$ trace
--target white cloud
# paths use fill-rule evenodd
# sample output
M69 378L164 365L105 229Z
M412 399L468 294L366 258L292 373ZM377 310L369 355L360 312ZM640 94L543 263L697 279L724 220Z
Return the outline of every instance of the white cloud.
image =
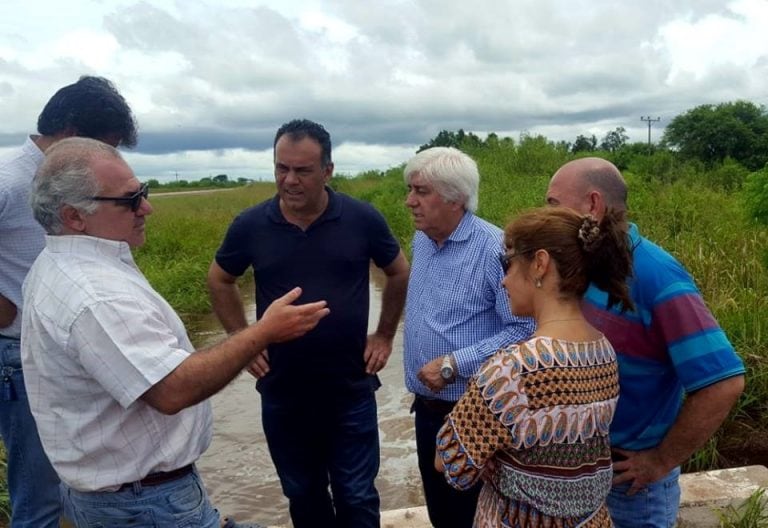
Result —
M768 49L765 29L768 25L768 3L764 0L740 0L730 3L724 11L705 15L697 18L693 17L671 21L660 28L657 49L665 51L669 57L672 66L666 83L673 84L679 80L687 82L686 77L692 74L694 79L699 80L705 77L713 71L722 68L734 67L746 70L752 67L759 61L768 59Z
M655 0L616 2L605 0L474 0L383 0L374 4L350 0L195 1L73 0L68 4L6 0L0 7L0 145L17 144L34 126L38 113L53 92L86 72L111 78L135 110L140 126L140 143L131 160L145 173L164 174L257 173L270 178L271 142L276 127L294 117L306 117L325 123L337 146L334 157L338 168L383 169L400 163L442 129L543 134L554 140L572 140L580 133L600 136L618 126L626 127L632 141L645 141L647 132L639 116L662 116L652 135L657 139L671 118L699 104L744 99L767 104L768 39L761 38L768 21L768 3L763 0Z

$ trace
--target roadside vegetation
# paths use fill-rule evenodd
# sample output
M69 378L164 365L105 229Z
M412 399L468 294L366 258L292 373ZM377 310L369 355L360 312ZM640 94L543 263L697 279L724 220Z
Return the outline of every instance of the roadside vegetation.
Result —
M215 176L203 178L199 180L192 180L178 179L163 183L156 179L150 179L146 181L152 193L161 192L172 192L219 189L241 187L253 183L252 179L241 177L232 180L225 174L220 174Z
M760 488L747 498L741 505L737 506L729 505L723 508L714 511L719 521L720 528L764 528L768 527L768 506L766 503L765 488Z

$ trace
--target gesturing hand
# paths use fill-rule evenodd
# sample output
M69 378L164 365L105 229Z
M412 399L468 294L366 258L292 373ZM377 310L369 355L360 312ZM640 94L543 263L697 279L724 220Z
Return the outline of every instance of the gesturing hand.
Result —
M294 301L298 299L302 291L298 287L272 302L260 319L258 324L262 325L270 343L292 340L303 335L315 327L322 318L329 314L330 310L326 306L326 301L320 301L299 305L291 305Z

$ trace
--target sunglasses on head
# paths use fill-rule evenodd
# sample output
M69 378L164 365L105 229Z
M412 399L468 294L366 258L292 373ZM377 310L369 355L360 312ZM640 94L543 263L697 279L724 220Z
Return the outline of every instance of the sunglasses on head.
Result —
M111 201L129 206L132 212L136 212L140 207L143 199L147 199L149 189L147 183L143 183L137 192L129 196L117 197L94 196L89 199L96 201Z

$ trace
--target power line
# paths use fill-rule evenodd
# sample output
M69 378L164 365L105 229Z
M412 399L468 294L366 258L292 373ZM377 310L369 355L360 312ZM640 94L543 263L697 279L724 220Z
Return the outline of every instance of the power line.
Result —
M641 116L640 120L648 123L648 143L649 153L651 150L651 128L652 122L658 122L660 121L660 117L655 118L655 119L648 116L645 117Z

